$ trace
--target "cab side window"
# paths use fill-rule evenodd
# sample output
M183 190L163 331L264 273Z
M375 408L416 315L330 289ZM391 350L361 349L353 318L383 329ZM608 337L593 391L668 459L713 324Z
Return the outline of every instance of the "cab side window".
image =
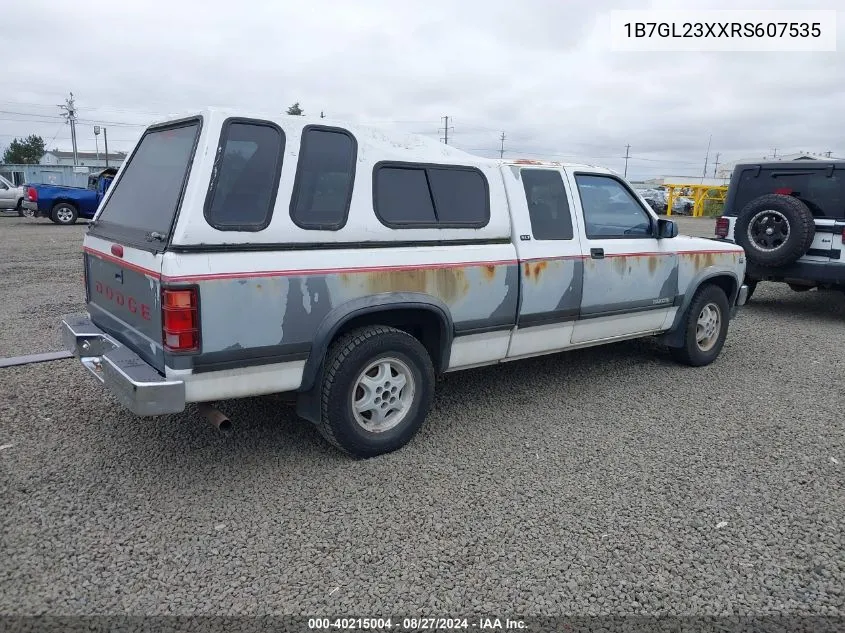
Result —
M548 169L521 169L521 176L528 206L531 225L534 239L541 240L573 240L573 231L571 214L566 191L560 172Z
M652 237L652 222L651 217L627 189L615 178L609 176L580 174L575 176L584 216L586 237L592 239L615 238L637 238Z

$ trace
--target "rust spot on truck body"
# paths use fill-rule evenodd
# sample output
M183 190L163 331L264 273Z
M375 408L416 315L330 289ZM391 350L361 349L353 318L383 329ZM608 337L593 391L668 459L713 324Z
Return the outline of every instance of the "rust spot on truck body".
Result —
M470 286L464 267L450 267L448 268L434 268L379 271L355 274L345 273L340 275L340 281L345 285L356 282L362 283L366 288L368 293L375 294L393 292L419 292L436 296L449 303L469 294Z
M628 268L628 256L620 256L612 258L612 264L614 268L616 273L620 275L625 275Z
M685 253L681 255L683 260L691 264L697 270L699 270L713 266L717 260L717 253Z
M658 266L658 257L660 256L654 255L648 255L647 258L649 273L652 277L653 276Z
M530 281L538 281L542 273L548 266L548 261L542 260L543 261L532 262L526 262L524 268L524 274L526 279Z
M495 277L496 271L496 267L493 265L484 265L483 270L484 276L486 280L491 280Z

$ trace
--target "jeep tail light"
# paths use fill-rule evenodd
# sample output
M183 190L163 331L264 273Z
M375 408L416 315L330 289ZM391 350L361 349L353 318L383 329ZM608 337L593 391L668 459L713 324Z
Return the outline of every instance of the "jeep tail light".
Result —
M33 187L28 187L26 195L27 201L32 202L37 202L38 198L37 190Z
M793 189L789 188L776 188L774 192L775 194L784 195L790 195L793 193Z
M162 336L164 349L173 352L184 352L197 351L199 347L198 295L196 287L185 289L163 289L162 294Z
M724 238L728 237L729 227L729 223L728 219L724 217L721 217L716 220L715 233L717 237Z

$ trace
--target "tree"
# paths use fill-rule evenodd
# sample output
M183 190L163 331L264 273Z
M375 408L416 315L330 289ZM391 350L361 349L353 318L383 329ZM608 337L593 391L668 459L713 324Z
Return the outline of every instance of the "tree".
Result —
M300 107L299 102L296 103L289 107L287 111L287 115L295 115L299 116L304 114L303 110Z
M31 135L26 138L21 140L15 138L6 149L3 155L2 163L7 164L38 164L45 151L45 141L39 136L35 135Z

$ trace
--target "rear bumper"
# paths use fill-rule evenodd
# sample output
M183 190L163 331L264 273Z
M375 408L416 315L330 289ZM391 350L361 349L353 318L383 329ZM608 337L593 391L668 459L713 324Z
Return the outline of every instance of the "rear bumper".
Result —
M817 261L804 261L800 260L791 265L777 268L762 267L749 262L745 274L750 278L761 281L787 281L791 280L840 285L845 285L845 263Z
M185 382L165 378L136 354L95 326L88 315L75 315L63 318L61 327L64 344L99 381L128 409L140 416L153 416L182 412L185 408Z

